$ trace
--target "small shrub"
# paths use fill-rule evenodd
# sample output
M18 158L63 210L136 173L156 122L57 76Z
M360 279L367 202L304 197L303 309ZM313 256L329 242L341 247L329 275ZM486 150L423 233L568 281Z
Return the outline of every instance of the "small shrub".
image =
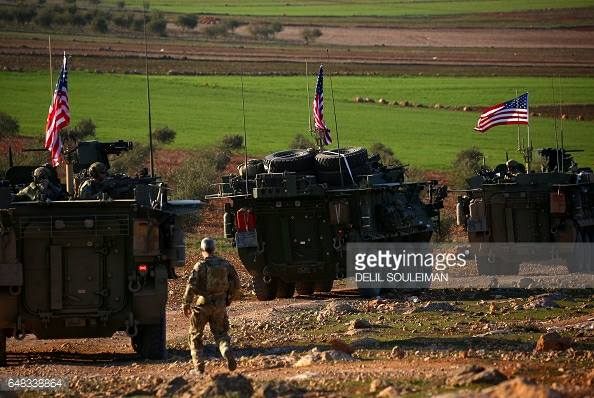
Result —
M396 158L394 153L392 149L383 144L378 142L373 144L370 148L370 152L380 155L381 162L385 165L401 165L402 163Z
M192 30L193 29L197 26L198 22L197 17L195 14L181 14L183 15L179 15L176 21L176 24L181 27L185 30L186 29Z
M39 25L46 28L52 27L51 26L54 21L54 18L55 14L54 10L49 8L44 8L39 12L35 18L35 22Z
M217 180L219 173L217 169L217 158L220 156L217 150L202 150L181 163L179 167L171 170L168 180L173 188L173 198L186 199L203 199L206 194L211 193L213 189L212 183Z
M171 143L175 140L176 136L176 131L166 126L153 130L153 136L156 140L158 143L166 145Z
M81 119L75 126L64 128L66 129L61 130L60 134L64 142L68 144L75 145L80 141L96 136L96 126L91 119Z
M301 36L304 40L306 45L310 44L310 43L315 41L317 39L322 36L322 34L321 30L316 28L312 29L306 28L301 32Z
M150 154L148 145L136 142L134 142L132 151L124 152L118 156L112 155L114 156L110 159L111 173L123 173L133 175L140 170L147 166Z
M109 29L108 30L108 25L107 21L104 17L100 16L97 16L93 21L93 29L98 32L101 33L107 33Z
M125 1L121 0L118 0L116 3L116 7L119 9L124 9L126 4L125 5Z
M16 135L19 133L20 128L18 120L14 117L4 112L0 112L0 138L3 138Z
M234 32L236 28L237 28L244 24L240 21L235 19L229 19L224 21L224 25L228 31L229 31L232 33Z
M204 30L204 32L208 38L215 38L221 36L226 36L228 33L227 28L223 25L219 24L215 24L217 25L211 25L207 26Z
M162 12L156 10L151 13L150 20L147 26L148 30L153 33L157 34L161 36L167 36L167 21L165 17Z
M16 8L13 13L14 13L14 17L19 24L23 24L31 22L37 13L37 9L35 4L22 2L18 2Z
M121 28L129 28L132 22L133 22L133 18L129 18L129 16L120 15L113 17L113 21L115 25Z
M256 38L269 39L273 37L277 33L281 32L284 28L280 22L275 22L273 23L259 23L251 24L249 28L250 33Z
M315 148L316 144L302 134L300 133L296 134L292 141L289 144L289 148L296 149L302 149Z
M135 31L137 31L142 32L144 29L144 18L141 16L133 19L132 26Z
M472 147L461 151L457 154L453 164L452 178L450 180L453 187L462 188L467 186L466 180L474 175L483 168L482 164L484 155L477 147Z
M237 134L235 135L227 135L223 137L222 142L222 148L225 149L230 150L234 150L239 149L243 147L243 136Z

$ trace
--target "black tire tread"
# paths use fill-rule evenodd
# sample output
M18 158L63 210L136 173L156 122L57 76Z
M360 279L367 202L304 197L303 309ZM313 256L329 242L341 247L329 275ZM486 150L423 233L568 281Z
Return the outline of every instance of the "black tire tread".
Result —
M367 163L368 159L368 153L366 148L360 147L355 147L351 148L341 148L340 153L344 155L352 169ZM316 165L316 169L322 171L334 171L338 169L339 165L339 156L325 152L320 152L315 157ZM337 149L333 149L329 152L337 152ZM343 161L342 165L344 165Z
M264 282L262 276L253 277L253 283L254 291L256 296L259 301L268 301L272 300L276 297L277 287L276 281L274 279L268 284Z
M277 283L276 297L279 298L292 298L295 292L295 283L290 283L279 279Z
M315 291L318 292L330 292L332 289L334 280L330 279L329 280L317 281L315 284Z
M273 173L292 172L306 172L314 169L315 158L315 154L310 151L302 149L292 149L289 150L277 152L267 155L264 159L264 163L267 167L269 172Z
M296 282L295 285L296 290L299 295L312 295L315 291L315 284L314 282L306 281L299 281L301 282Z
M133 338L132 345L136 352L146 359L157 360L165 359L167 355L166 340L166 319L164 313L159 324L151 325L140 325L138 329L138 334Z

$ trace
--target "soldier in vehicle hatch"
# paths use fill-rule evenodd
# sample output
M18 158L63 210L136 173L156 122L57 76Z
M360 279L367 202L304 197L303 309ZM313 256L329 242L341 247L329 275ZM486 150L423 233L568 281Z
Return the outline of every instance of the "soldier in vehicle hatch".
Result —
M89 166L88 173L89 178L82 184L79 190L78 199L98 199L102 196L104 188L104 182L107 177L107 168L103 163L99 162L95 162Z
M218 345L221 354L227 361L228 369L232 371L236 369L237 365L230 347L230 338L228 334L229 325L226 307L230 305L233 299L237 297L240 292L240 282L236 271L230 263L214 254L215 250L215 241L208 237L201 240L201 252L203 260L195 264L188 282L183 299L183 312L185 316L190 318L189 343L194 368L191 372L195 374L204 374L204 363L201 357L203 346L202 340L204 328L208 323Z
M50 182L50 171L45 167L37 167L33 173L33 181L28 186L21 190L16 195L16 201L28 201L59 200L64 199L65 196L61 188Z

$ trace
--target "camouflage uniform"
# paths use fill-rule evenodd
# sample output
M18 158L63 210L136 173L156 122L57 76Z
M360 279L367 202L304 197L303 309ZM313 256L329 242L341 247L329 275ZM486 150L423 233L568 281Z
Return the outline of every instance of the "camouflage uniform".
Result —
M104 185L103 181L107 172L107 168L103 163L99 162L95 162L89 167L88 174L90 176L80 187L78 193L78 198L86 200L93 199L99 199L102 195L104 189Z
M80 186L78 198L81 199L98 199L101 195L102 191L103 191L101 182L94 178L89 178Z
M203 260L195 264L186 288L183 300L183 309L192 308L192 314L190 318L189 343L193 363L196 368L203 369L203 363L201 357L203 346L202 342L204 327L209 324L222 356L229 361L230 351L230 338L228 334L229 326L226 308L239 293L240 289L240 282L237 273L231 264L225 260L214 255L210 255ZM196 305L192 305L197 296Z
M19 191L16 195L16 200L31 201L39 201L47 199L54 200L62 199L64 195L62 194L61 189L53 185L49 180L49 172L44 167L40 167L34 170L33 177L34 181L32 182L26 187Z

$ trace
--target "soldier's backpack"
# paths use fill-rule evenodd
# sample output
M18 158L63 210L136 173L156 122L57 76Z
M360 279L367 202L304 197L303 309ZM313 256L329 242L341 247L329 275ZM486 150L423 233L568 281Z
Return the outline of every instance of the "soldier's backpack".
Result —
M224 262L219 260L220 261L207 262L206 267L206 289L209 295L213 295L226 294L229 288L229 274L227 266Z

